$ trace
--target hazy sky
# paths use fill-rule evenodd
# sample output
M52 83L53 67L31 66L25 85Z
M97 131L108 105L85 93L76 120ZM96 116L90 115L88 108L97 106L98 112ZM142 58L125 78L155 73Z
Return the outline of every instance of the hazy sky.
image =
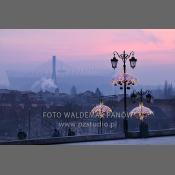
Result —
M171 80L174 84L175 64L175 30L154 29L148 30L135 30L111 29L113 30L105 29L33 29L0 29L0 69L8 69L27 70L36 65L46 62L54 55L56 55L58 59L66 64L72 65L72 68L76 67L79 62L78 67L84 68L88 65L97 68L97 70L103 70L108 71L112 71L109 59L112 57L112 53L115 49L121 53L124 49L128 52L133 50L138 60L138 64L135 71L127 70L138 76L143 84L150 84L155 83L159 84L166 79Z

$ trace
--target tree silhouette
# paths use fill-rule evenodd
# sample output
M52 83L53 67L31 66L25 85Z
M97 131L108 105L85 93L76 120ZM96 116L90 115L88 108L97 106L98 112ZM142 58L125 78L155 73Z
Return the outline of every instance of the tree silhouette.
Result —
M173 87L172 83L168 83L168 82L166 79L164 86L164 97L167 98L171 97L173 94Z
M76 96L77 94L77 90L75 86L74 85L71 89L70 93L72 96Z
M95 95L100 98L103 94L102 93L98 87L95 92Z

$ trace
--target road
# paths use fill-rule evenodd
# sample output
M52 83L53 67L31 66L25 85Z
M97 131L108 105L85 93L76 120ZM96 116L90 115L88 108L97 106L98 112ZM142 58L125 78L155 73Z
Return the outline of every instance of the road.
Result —
M101 141L89 142L73 143L67 144L70 145L175 145L175 136L170 136L166 137L156 137L140 139L129 139L117 140Z

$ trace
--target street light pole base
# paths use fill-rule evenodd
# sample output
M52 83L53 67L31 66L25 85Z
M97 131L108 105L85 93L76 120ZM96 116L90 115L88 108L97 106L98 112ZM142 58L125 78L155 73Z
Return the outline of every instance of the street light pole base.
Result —
M123 126L125 137L126 139L128 136L128 121L125 117L123 120Z

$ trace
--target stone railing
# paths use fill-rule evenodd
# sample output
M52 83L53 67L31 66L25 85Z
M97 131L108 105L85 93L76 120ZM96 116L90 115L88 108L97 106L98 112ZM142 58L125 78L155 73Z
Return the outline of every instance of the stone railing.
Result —
M149 130L148 137L157 137L166 136L170 136L175 135L175 128L170 128L172 129L157 130ZM129 133L128 137L131 138L140 138L140 133L138 132L129 132Z
M1 145L44 145L57 144L72 143L83 142L98 141L113 140L126 139L124 133L120 132L113 134L89 135L83 136L69 136L65 137L49 138L34 139L26 140L20 140L8 141L0 142ZM157 130L150 130L148 136L149 137L153 137L170 136L175 135L175 128L171 128L173 129ZM130 131L128 135L128 139L133 139L140 138L140 136L139 132L134 132Z
M18 140L10 141L0 142L1 146L2 144L5 145L45 145L56 144L71 143L93 141L111 140L123 139L125 138L124 133L118 132L120 133L110 134L95 135L77 136L70 136L64 137L46 138L37 139L23 140Z

